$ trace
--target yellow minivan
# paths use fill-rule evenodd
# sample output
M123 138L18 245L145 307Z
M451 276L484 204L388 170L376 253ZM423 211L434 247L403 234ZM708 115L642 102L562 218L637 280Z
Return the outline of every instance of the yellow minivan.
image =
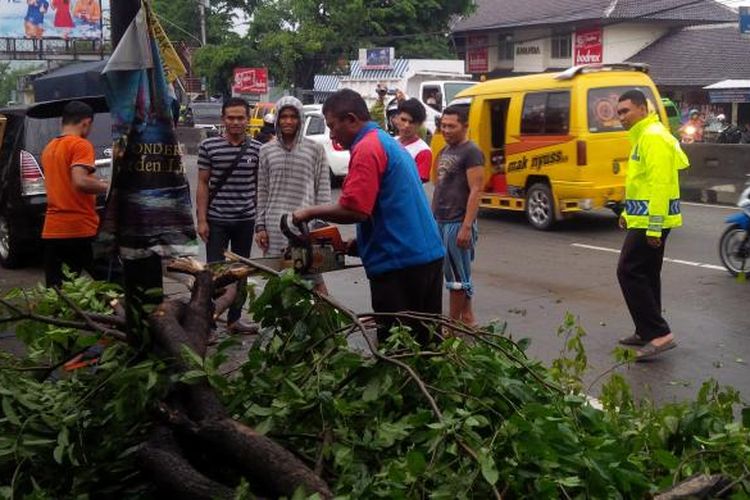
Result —
M656 110L664 124L669 123L656 86L648 75L647 65L624 63L620 64L576 66L562 72L496 79L477 84L459 93L450 104L469 107L469 136L485 153L485 187L481 199L481 208L525 212L530 223L537 229L548 230L559 220L579 212L607 207L615 210L624 199L624 181L630 147L626 131L621 126L616 111L618 97L630 89L640 89L647 95L650 110ZM439 133L432 140L433 158L445 144Z
M258 102L251 108L246 129L247 134L252 137L256 136L263 126L264 118L267 114L271 114L275 113L275 103L267 102Z

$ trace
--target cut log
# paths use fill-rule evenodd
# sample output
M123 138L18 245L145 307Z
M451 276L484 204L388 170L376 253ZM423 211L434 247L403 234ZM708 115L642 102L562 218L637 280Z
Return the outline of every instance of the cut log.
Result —
M230 461L239 472L268 494L292 496L297 488L302 487L308 494L317 493L324 498L332 498L332 493L325 482L294 455L269 438L232 419L227 418L219 420L209 420L198 423L197 428L193 427L194 433L192 437L204 443L204 448L213 450Z
M194 468L182 455L182 451L173 436L171 431L165 427L158 427L153 433L150 439L138 452L138 456L143 468L157 487L168 493L169 498L178 498L188 500L232 499L233 495L232 489L207 477Z
M723 475L710 475L700 474L695 475L676 485L664 492L655 496L654 500L678 500L697 499L720 498L715 495L731 482Z

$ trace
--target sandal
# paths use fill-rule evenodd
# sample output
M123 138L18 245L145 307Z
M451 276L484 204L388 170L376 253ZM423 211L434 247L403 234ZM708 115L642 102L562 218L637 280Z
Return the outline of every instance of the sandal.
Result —
M618 341L620 345L633 346L643 346L648 345L649 341L643 339L635 333L629 336L622 338Z
M657 346L650 342L637 351L635 361L638 362L645 360L650 359L664 352L672 349L676 347L677 345L675 341L670 341L660 346Z

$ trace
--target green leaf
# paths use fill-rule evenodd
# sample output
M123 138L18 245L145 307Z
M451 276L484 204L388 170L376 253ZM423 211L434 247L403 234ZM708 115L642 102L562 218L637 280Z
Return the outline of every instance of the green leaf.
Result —
M497 482L499 478L499 475L494 459L487 454L484 450L483 450L478 453L478 459L480 464L482 476L489 484L494 486Z
M206 377L206 373L201 370L190 370L180 375L180 381L187 383L194 383L197 379L201 379Z
M194 367L202 369L204 362L202 358L189 347L183 344L181 348L183 359Z
M653 452L655 458L657 462L668 470L673 470L679 465L680 461L677 457L670 452L666 450L662 449L657 449Z
M741 413L743 426L748 429L750 429L750 406L747 406L742 408Z
M372 378L367 385L364 390L362 394L362 400L366 402L370 402L374 401L378 398L380 389L380 378Z
M671 416L666 416L664 419L664 425L669 431L669 432L673 434L677 432L679 424L679 420L677 417Z
M150 371L148 375L147 383L146 386L146 390L149 390L155 386L158 380L158 375L156 371Z
M420 452L416 450L413 450L408 453L406 457L407 465L409 471L412 475L417 476L421 475L427 468L427 463L424 455Z
M558 484L564 487L573 488L581 486L582 482L580 478L576 476L568 476L570 477L561 478L557 480Z
M2 408L5 416L11 424L19 426L21 425L21 421L13 407L10 398L6 397L3 397L2 402Z
M53 457L55 461L59 464L62 464L63 456L63 455L65 448L64 446L60 444L60 445L56 446L53 452Z
M255 404L254 404L248 409L248 414L252 415L261 416L271 416L275 411L271 408L265 407Z
M294 382L287 378L285 378L284 381L285 385L290 388L297 397L302 399L305 396L301 389Z

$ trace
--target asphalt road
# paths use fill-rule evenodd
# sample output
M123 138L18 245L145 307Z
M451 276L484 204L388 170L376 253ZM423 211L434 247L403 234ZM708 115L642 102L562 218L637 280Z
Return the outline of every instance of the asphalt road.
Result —
M514 338L531 338L530 354L548 362L558 355L563 342L556 333L567 312L576 315L587 334L585 341L590 367L586 380L591 381L614 364L611 354L618 338L632 333L633 327L616 281L615 270L623 234L617 227L615 215L607 212L585 214L563 223L553 232L540 232L531 228L520 214L482 212L479 223L480 235L474 269L476 314L481 322L504 321ZM663 305L678 342L678 348L651 362L619 369L631 383L638 394L649 394L659 401L681 399L695 395L702 381L711 378L736 387L750 400L750 283L739 283L722 270L717 253L718 240L731 208L685 204L683 208L686 225L669 236L663 273ZM326 280L332 294L359 312L369 310L369 286L361 268L327 275ZM43 278L40 268L0 272L0 291L15 286L32 286ZM195 159L188 156L187 165L194 186ZM343 228L344 237L354 235L351 227ZM593 386L589 393L596 394L599 386Z

